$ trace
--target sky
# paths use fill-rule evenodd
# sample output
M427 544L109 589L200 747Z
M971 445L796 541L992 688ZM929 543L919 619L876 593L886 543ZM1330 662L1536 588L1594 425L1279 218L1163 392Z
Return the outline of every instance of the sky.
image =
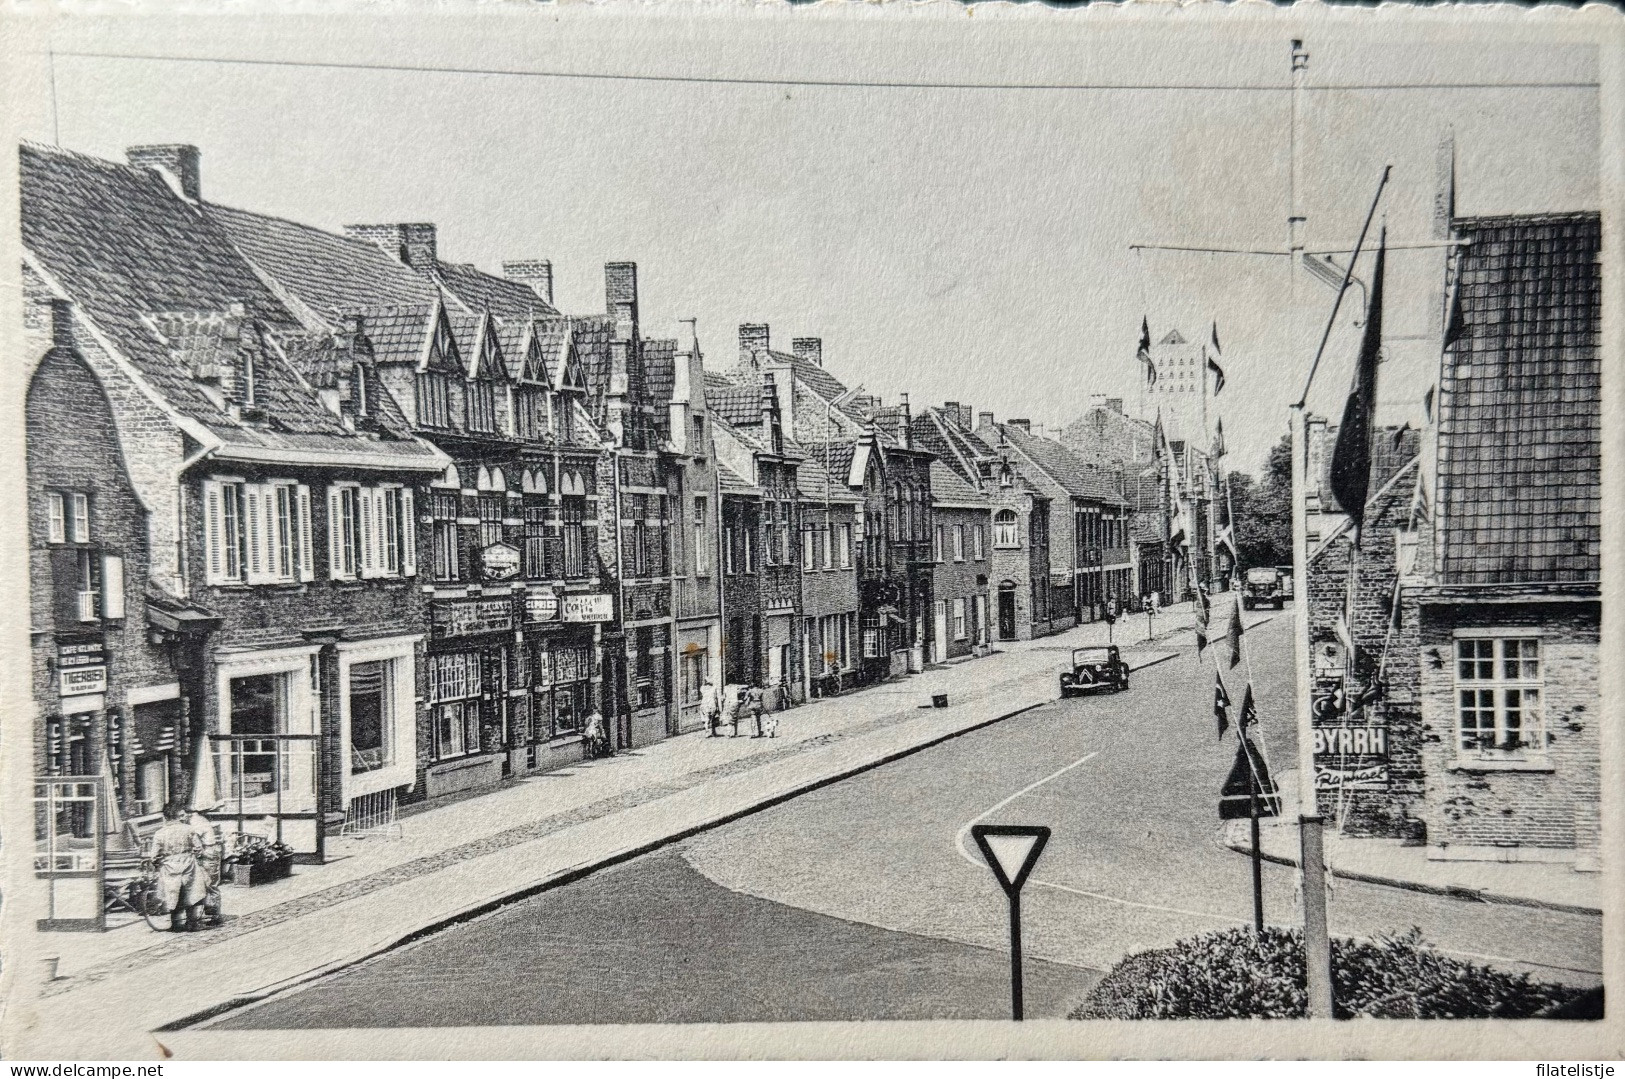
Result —
M818 335L831 372L890 401L907 391L915 407L951 400L1056 427L1076 418L1097 394L1137 401L1139 322L1204 340L1217 321L1228 380L1213 412L1224 419L1231 467L1254 472L1285 426L1336 293L1312 281L1293 286L1283 257L1130 251L1130 244L1283 249L1290 162L1289 18L1230 19L1222 36L1211 17L1095 18L1040 8L1002 19L944 5L902 19L861 10L838 17L739 6L688 15L582 6L439 16L70 18L55 23L27 137L114 159L132 144L185 141L201 147L204 198L336 229L353 222L435 221L442 258L498 271L503 259L551 258L559 305L571 314L603 311L603 263L637 261L644 333L676 337L678 319L695 317L708 366L732 364L740 322L768 322L776 348ZM1595 49L1421 23L1375 39L1344 19L1314 27L1299 132L1305 239L1311 249L1351 248L1385 165L1393 166L1378 218L1394 245L1428 241L1439 138L1454 131L1458 213L1470 215L1599 209L1599 111ZM1390 256L1381 398L1390 419L1416 417L1439 358L1429 331L1443 265L1438 249L1398 249ZM1361 305L1351 292L1310 395L1314 410L1336 415L1349 384ZM693 82L623 76L748 80Z

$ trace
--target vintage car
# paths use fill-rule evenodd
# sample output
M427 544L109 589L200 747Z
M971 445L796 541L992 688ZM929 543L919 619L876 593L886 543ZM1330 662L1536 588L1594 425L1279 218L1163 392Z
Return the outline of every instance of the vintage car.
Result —
M1073 649L1070 669L1060 674L1060 694L1064 698L1096 690L1108 689L1114 692L1125 690L1129 687L1129 668L1115 645L1104 645Z
M1282 574L1276 567L1260 567L1247 570L1242 595L1242 603L1244 608L1249 610L1261 605L1269 605L1278 610L1284 608L1285 596Z

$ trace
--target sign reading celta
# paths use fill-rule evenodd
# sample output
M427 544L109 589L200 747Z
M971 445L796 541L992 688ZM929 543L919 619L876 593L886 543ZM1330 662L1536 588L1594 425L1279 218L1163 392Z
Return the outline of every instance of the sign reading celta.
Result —
M100 640L58 645L58 665L61 697L80 696L105 693L107 686L107 662L104 644Z
M490 580L506 580L517 576L520 570L520 552L516 546L499 541L486 547L481 551L481 570L484 577Z
M562 600L563 620L567 622L609 622L613 616L613 600L609 594L601 593L565 595Z

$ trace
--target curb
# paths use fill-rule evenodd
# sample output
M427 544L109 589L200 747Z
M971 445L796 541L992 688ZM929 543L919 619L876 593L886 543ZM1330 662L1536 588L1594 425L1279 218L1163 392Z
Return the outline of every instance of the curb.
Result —
M1602 909L1529 897L1504 895L1463 886L1434 885L1422 882L1339 869L1334 866L1331 870L1332 876L1353 881L1460 900L1466 902L1478 902L1496 905L1507 905L1587 916L1602 917ZM1251 843L1231 839L1228 834L1230 830L1227 824L1221 826L1217 837L1220 847L1251 857ZM1261 851L1260 860L1297 869L1298 861L1293 858Z
M186 1030L360 964L428 936L491 913L544 892L568 885L588 876L863 773L1055 702L1047 699L930 738L844 770L793 787L736 809L630 848L625 848L561 871L492 899L481 900L349 955L157 1026L151 1032L160 1033ZM1144 666L1174 658L1171 654L1154 660Z

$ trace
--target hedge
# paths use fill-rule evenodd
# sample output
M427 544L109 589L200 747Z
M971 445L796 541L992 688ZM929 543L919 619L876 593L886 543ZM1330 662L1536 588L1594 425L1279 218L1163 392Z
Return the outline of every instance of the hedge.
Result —
M1171 947L1130 955L1109 971L1071 1016L1075 1019L1262 1018L1297 1018L1306 1016L1304 952L1299 931L1269 927L1261 936L1246 928L1218 931L1183 940ZM1418 928L1405 934L1371 940L1335 939L1331 942L1336 1017L1441 1018L1521 1018L1559 1009L1588 994L1586 990L1560 984L1533 981L1526 974L1514 974L1450 957L1425 946Z

